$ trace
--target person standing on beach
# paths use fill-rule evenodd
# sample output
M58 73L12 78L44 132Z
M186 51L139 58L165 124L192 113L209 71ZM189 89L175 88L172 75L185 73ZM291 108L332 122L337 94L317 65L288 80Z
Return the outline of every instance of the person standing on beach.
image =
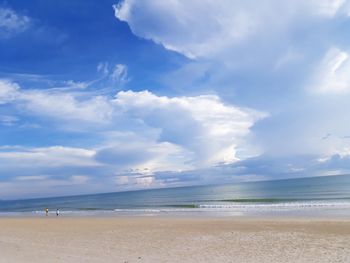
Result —
M48 215L49 209L47 208L45 209L46 215L47 217Z
M59 214L59 209L56 209L56 215L58 218Z

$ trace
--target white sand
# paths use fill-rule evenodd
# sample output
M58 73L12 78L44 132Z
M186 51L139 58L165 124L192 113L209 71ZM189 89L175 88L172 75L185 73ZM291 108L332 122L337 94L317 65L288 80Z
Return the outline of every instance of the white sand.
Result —
M294 219L266 219L262 220L243 218L158 218L132 217L130 218L0 218L0 262L130 262L270 262L350 262L350 221L330 220L326 221L318 220Z

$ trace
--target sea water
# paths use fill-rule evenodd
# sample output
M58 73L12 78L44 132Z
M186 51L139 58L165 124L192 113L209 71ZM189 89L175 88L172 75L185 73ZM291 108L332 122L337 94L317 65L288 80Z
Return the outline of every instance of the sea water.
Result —
M0 201L0 215L6 216L29 215L41 216L45 213L44 210L47 206L53 214L58 207L62 216L73 215L101 215L105 216L112 215L182 215L199 216L203 215L224 216L303 216L322 217L333 216L350 218L350 175L343 175L339 176L315 177L283 180L252 182L221 185L170 188L99 194L48 198Z

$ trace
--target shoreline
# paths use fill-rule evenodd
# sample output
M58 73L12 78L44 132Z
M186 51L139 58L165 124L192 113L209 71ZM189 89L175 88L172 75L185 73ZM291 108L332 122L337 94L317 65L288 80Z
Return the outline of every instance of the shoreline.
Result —
M113 215L109 216L103 215L97 215L89 216L83 215L53 216L39 216L35 215L33 216L0 216L0 227L2 222L9 220L20 222L21 220L25 223L30 221L37 222L54 221L59 223L60 221L67 222L71 220L73 222L83 221L100 222L118 222L131 221L135 222L140 221L150 222L153 221L176 222L234 222L267 223L271 222L282 223L326 223L324 224L342 223L349 224L349 232L350 230L350 217L323 217L293 216L295 217L287 216L249 216L245 215L241 216L220 216L180 215Z
M127 216L121 217L26 217L0 218L0 262L150 262L324 262L349 262L350 256L350 219L300 218L210 217L168 217Z
M179 218L198 219L202 218L213 219L217 219L221 218L226 219L251 219L256 220L270 219L272 220L287 219L316 220L341 220L350 221L350 211L303 211L280 211L253 213L244 212L246 213L227 211L208 211L202 212L191 210L193 211L169 211L171 212L157 211L127 211L125 212L109 210L107 211L103 210L89 211L70 211L60 210L59 216L57 217L55 211L50 211L48 216L46 216L44 211L26 212L0 212L0 219L4 218L107 218L166 218Z

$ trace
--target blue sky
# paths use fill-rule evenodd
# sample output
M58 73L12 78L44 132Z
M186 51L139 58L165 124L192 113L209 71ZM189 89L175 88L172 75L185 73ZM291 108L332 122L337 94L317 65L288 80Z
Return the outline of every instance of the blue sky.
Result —
M327 175L347 174L350 168L350 61L349 56L350 2L346 0L266 1L194 0L190 1L179 0L165 1L153 0L95 1L91 0L77 1L38 0L28 1L0 1L0 198L19 198L105 192L136 189Z

